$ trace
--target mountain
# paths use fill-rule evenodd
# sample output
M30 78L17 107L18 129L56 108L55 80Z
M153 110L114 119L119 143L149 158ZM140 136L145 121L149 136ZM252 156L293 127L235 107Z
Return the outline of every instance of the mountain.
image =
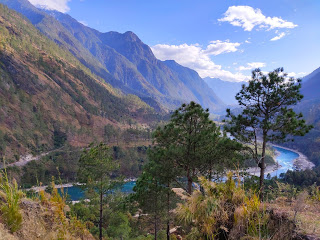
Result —
M168 109L174 109L183 102L196 101L212 111L214 111L224 108L222 101L211 91L207 90L208 86L195 74L187 80L181 77L185 74L176 71L184 68L172 68L168 66L163 62L156 59L149 46L145 44L132 32L127 32L123 34L116 32L101 33L78 22L68 15L55 11L48 11L37 9L26 0L0 0L0 2L6 4L11 8L25 15L39 30L64 48L70 51L82 63L94 73L102 78L113 86L121 90L122 92L135 94L153 107L154 101L159 102ZM189 87L192 80L192 86L199 86L196 90Z
M46 11L53 16L89 50L99 61L103 63L110 72L115 77L131 88L137 90L155 98L169 107L175 107L182 102L193 100L201 103L204 107L208 107L212 110L217 110L222 103L212 91L210 93L206 90L207 86L197 74L194 74L187 80L181 76L179 70L184 69L181 65L180 68L173 68L156 59L149 46L143 43L134 33L129 31L123 34L116 32L101 33L83 25L68 15L55 11ZM193 81L193 86L202 86L196 90L189 85L190 81ZM202 99L211 99L208 101Z
M246 84L246 82L236 82L224 81L218 78L214 78L206 77L208 78L204 78L204 80L208 85L217 95L220 99L223 99L224 103L228 104L229 105L235 105L237 104L237 100L235 98L236 94L241 90L243 84Z
M119 127L126 127L127 122L134 120L137 124L146 125L155 120L158 121L160 116L148 105L136 96L122 94L93 73L68 51L49 39L40 32L25 18L16 12L0 4L0 156L7 156L7 162L18 160L20 154L31 153L36 153L54 148L66 141L69 145L78 147L85 146L91 142L104 140L104 127L109 124Z

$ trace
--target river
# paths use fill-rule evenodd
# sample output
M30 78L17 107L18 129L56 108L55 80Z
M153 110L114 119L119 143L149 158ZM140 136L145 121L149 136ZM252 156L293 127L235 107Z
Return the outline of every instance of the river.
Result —
M64 194L65 192L68 196L70 200L74 201L78 201L82 199L84 199L85 195L82 189L78 186L74 186L70 187L65 187L64 190ZM125 183L124 184L120 190L121 192L126 193L132 193L133 191L133 187L135 186L136 182L134 181L130 181ZM61 193L61 189L58 189L59 193Z
M285 173L289 170L293 170L294 166L294 160L298 158L299 154L293 151L276 146L272 146L277 152L276 160L279 165L281 165L281 167L274 171L270 173L271 177L277 176L279 177L281 173ZM80 187L74 186L70 187L67 187L63 190L69 195L71 200L73 201L77 201L83 198L84 198L84 194ZM128 193L132 193L132 190L135 185L136 181L129 181L124 184L121 190L121 192Z
M273 146L273 147L278 153L278 155L276 157L276 161L281 167L274 171L275 172L270 173L271 177L277 176L279 177L281 173L285 173L289 170L293 170L294 168L294 160L298 158L299 156L299 154L290 150L282 148L277 146Z

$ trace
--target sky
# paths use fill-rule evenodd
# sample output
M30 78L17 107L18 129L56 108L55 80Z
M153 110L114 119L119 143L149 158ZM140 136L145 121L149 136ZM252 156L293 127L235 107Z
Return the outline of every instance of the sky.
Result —
M251 69L258 68L266 72L282 67L293 77L302 77L320 67L320 0L312 0L194 0L28 0L39 7L57 10L68 14L82 23L101 32L116 31L123 33L127 31L133 31L145 43L149 45L158 59L163 60L175 60L180 64L197 71L201 77L220 78L227 81L241 81L250 79Z

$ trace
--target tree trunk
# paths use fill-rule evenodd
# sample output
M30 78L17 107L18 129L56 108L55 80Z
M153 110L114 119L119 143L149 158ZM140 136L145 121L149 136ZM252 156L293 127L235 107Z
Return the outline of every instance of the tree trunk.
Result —
M187 191L191 196L192 190L192 185L193 181L191 176L190 175L190 170L188 170L187 173L187 179L188 183L187 187Z
M168 190L167 195L167 219L168 217L167 222L167 240L170 240L170 185L168 182L167 186Z
M103 211L103 207L102 209L103 205L103 200L102 202L103 198L103 194L101 190L100 195L100 212L99 227L99 240L102 240L102 225Z
M167 240L170 240L170 228L169 219L167 222Z
M156 212L154 219L154 239L157 240L157 214Z
M261 160L259 164L260 170L260 201L263 201L264 195L264 180L265 168L266 168L265 164L265 160L266 144L266 137L267 135L264 131L263 136L263 140L262 153Z

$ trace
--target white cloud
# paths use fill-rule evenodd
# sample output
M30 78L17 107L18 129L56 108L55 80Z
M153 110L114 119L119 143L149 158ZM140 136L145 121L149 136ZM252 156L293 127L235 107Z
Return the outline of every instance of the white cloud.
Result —
M240 43L232 43L228 40L224 42L219 40L215 40L217 41L211 41L204 53L210 55L218 55L224 53L235 52L239 49L236 48L240 46Z
M242 71L246 70L250 70L258 68L261 68L266 66L266 64L262 62L250 62L252 63L247 63L247 66L241 66L237 68L237 70Z
M307 73L305 72L301 72L297 73L293 72L289 72L291 73L288 73L288 77L292 77L299 78L306 76Z
M70 9L68 6L68 2L72 0L29 0L30 3L37 7L42 8L49 10L56 10L60 12L65 13L69 11Z
M201 77L205 77L220 78L223 80L234 81L243 81L249 78L241 73L233 73L229 71L223 70L221 65L217 65L211 60L210 56L225 53L238 51L237 47L240 46L240 43L232 43L228 41L224 42L220 41L213 41L204 49L198 44L187 45L189 44L173 45L159 44L152 47L152 50L156 57L161 60L174 60L180 64L186 67L193 69L198 72Z
M257 26L261 29L267 28L268 30L278 28L294 28L298 26L292 22L286 21L279 17L266 17L259 8L255 9L249 6L232 6L224 13L224 17L217 21L224 22L228 22L234 26L238 26L244 28L245 31L252 31L253 28Z
M286 33L284 32L281 33L277 36L276 36L269 40L272 41L276 41L284 37L285 35L286 37Z

